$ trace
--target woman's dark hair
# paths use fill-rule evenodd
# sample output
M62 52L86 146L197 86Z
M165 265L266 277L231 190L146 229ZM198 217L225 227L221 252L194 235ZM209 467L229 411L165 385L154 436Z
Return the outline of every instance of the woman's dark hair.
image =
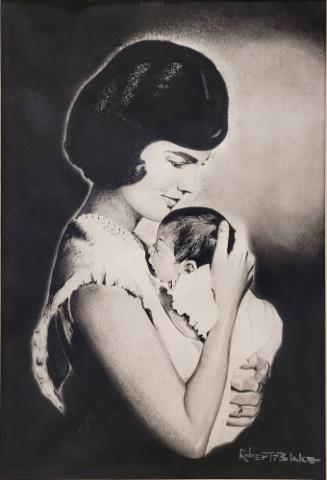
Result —
M89 80L79 93L71 109L67 122L64 143L65 150L71 162L83 170L85 176L97 184L113 188L133 183L141 179L145 173L144 167L136 170L136 166L142 164L139 157L143 149L153 141L166 140L183 147L199 150L209 150L220 144L226 135L228 127L228 93L223 79L213 63L202 54L190 48L166 41L146 40L129 45L118 52L99 73Z
M207 264L211 264L216 243L218 226L225 218L219 213L216 210L204 207L188 207L174 210L167 215L162 221L159 228L164 235L168 235L172 241L176 262L180 263L185 260L194 260L198 267ZM228 253L232 249L235 239L235 230L230 225L230 232L228 246Z

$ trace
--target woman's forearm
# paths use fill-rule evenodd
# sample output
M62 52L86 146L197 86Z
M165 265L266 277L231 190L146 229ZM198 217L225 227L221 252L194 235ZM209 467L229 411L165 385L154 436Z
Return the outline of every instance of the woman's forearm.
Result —
M247 241L243 236L236 232L234 245L232 250L228 253L229 226L226 221L222 221L218 227L216 244L210 268L211 268L212 287L220 313L217 323L212 330L204 347L199 364L193 376L186 385L184 401L187 414L192 427L192 433L195 431L198 451L204 455L209 438L210 432L221 405L228 372L230 348L232 333L239 305L246 291L249 287L253 274L254 257L249 251Z
M171 448L180 454L192 458L198 458L204 455L211 430L220 406L227 375L230 344L236 310L232 309L225 313L222 308L217 325L212 329L204 347L200 361L193 376L188 382L184 383L176 372L167 352L159 338L157 331L150 323L140 302L128 295L121 289L95 286L77 292L71 303L73 317L78 319L79 323L104 369L139 416L153 433Z
M204 454L209 438L210 432L219 410L221 403L226 382L228 370L231 339L237 312L237 307L232 307L221 313L217 322L210 334L203 348L202 356L195 372L186 385L185 398L185 408L198 443L197 448L200 456Z

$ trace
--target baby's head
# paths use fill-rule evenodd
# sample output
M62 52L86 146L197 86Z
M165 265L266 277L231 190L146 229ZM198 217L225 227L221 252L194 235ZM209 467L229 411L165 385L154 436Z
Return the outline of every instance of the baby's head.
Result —
M155 244L149 248L149 261L155 275L160 281L169 283L172 287L181 274L187 274L191 273L198 268L203 265L211 263L216 243L218 225L226 218L213 209L202 207L189 207L174 210L167 215L162 221L159 227ZM231 249L234 237L234 230L230 228L229 250Z

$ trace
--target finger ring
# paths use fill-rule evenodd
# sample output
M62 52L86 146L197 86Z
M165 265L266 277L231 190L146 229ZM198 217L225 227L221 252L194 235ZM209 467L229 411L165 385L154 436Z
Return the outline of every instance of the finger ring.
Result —
M243 407L241 406L239 406L239 408L237 416L240 417L242 416Z

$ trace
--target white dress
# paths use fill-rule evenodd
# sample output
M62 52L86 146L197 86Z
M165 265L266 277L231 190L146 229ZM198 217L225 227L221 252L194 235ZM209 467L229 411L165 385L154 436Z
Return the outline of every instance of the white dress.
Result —
M71 224L73 234L67 235L62 240L54 270L55 281L51 282L46 305L34 331L32 339L32 371L41 391L61 412L65 411L63 392L65 380L56 389L47 369L48 349L48 335L50 322L55 316L59 316L68 345L71 340L74 328L74 322L69 309L69 299L74 291L86 284L100 284L123 289L141 300L143 307L157 330L167 350L176 371L184 381L188 380L196 368L204 345L201 341L191 339L179 331L171 321L161 304L155 286L151 279L145 259L144 247L138 238L115 223L99 215L87 214L75 218ZM271 364L274 356L281 343L282 324L273 306L249 293L241 304L233 333L228 375L221 406L210 435L207 452L217 446L234 440L243 428L227 426L229 403L231 389L230 384L234 372L251 354L259 351Z

